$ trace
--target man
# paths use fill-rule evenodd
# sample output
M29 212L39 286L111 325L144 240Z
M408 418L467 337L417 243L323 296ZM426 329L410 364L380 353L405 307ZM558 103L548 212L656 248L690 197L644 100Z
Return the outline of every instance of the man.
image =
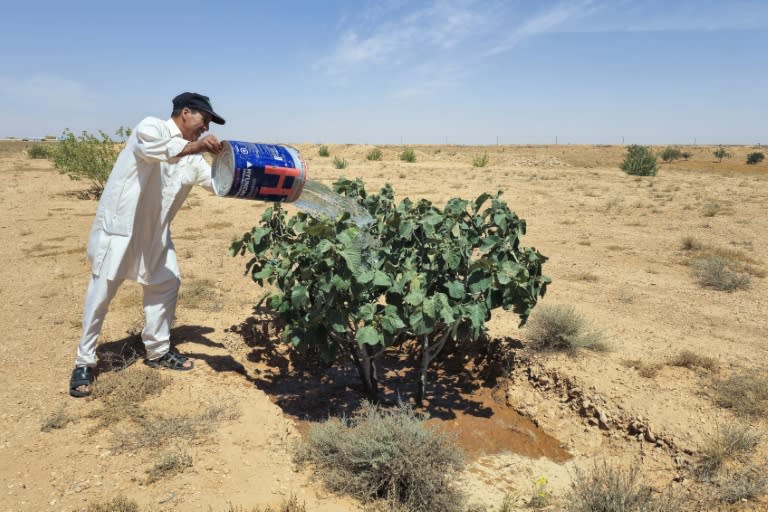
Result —
M204 152L219 153L221 142L212 134L201 137L211 122L223 125L226 121L215 113L208 97L195 93L186 92L174 97L171 118L165 121L149 116L137 125L117 159L100 200L88 242L88 257L92 264L92 274L85 300L82 333L70 382L70 395L76 397L90 396L96 365L96 344L110 302L125 278L142 284L145 322L142 338L146 351L145 365L184 371L193 369L193 361L170 348L170 329L174 316L180 284L180 278L174 245L171 239L170 224L194 184L212 191L210 167L202 156Z

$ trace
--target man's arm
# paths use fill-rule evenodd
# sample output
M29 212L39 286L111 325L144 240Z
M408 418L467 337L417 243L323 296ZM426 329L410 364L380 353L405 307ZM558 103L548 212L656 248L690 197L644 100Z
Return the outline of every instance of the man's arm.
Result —
M196 141L189 142L177 156L175 157L180 157L192 154L207 152L217 154L220 152L222 145L218 138L211 134L208 135Z

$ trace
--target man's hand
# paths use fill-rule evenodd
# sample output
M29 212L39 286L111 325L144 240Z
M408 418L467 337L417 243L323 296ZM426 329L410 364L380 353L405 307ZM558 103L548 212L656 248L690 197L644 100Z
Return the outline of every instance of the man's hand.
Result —
M207 152L217 154L221 151L222 144L216 136L209 134L202 138L187 144L181 152L177 155L178 157L193 154Z

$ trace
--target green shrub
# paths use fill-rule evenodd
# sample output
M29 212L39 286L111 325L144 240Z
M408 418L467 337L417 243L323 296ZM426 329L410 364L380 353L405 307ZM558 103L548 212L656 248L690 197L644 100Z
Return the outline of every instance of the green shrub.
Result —
M485 167L489 162L489 158L487 153L482 154L484 155L476 155L473 159L473 166L476 167Z
M401 152L400 156L400 160L412 163L416 161L416 156L414 150L411 148L406 148Z
M747 464L732 471L718 481L718 498L722 501L732 504L756 499L763 495L768 487L768 466L764 465L759 466L751 464Z
M318 155L322 157L328 157L330 153L329 154L329 149L327 145L321 145L318 150Z
M753 152L748 154L746 159L746 163L752 165L756 164L764 160L765 156L764 153L760 152Z
M674 160L678 159L682 157L682 153L680 149L676 147L672 146L668 146L659 154L664 162L670 162Z
M631 175L648 176L655 176L657 172L657 163L656 156L652 153L651 149L645 146L635 145L630 145L627 149L627 153L624 160L620 166L622 170Z
M718 160L718 162L720 162L725 158L729 158L732 156L724 147L720 146L719 145L718 149L713 152L713 154Z
M294 456L297 463L311 463L315 473L331 491L349 494L365 502L382 499L400 510L427 512L462 512L463 497L453 484L453 479L464 467L463 454L445 434L434 428L425 426L425 418L417 415L406 404L388 412L366 403L349 418L331 419L323 423L312 425L306 441L298 446Z
M383 155L381 150L378 148L374 148L368 152L366 156L367 160L372 161L378 161L382 160Z
M715 289L715 290L731 292L736 290L748 288L750 284L751 280L742 263L719 256L713 255L704 255L704 256L694 259L691 264L693 275L701 286Z
M54 148L48 146L44 144L35 144L27 149L27 154L29 158L36 159L44 159L49 158L52 154Z
M535 350L546 351L558 351L573 352L580 348L584 348L599 351L607 351L607 346L600 332L588 330L586 323L582 316L576 312L572 306L564 305L549 305L545 304L540 306L530 318L527 329L527 338Z
M681 152L680 156L685 160L687 160L693 155L689 152Z
M81 136L75 136L70 130L65 130L61 140L51 157L55 166L60 172L77 181L84 180L90 182L89 193L96 197L100 197L120 150L119 144L104 132L99 130L99 138L83 130ZM123 134L121 127L117 134Z
M333 160L333 164L336 169L342 169L346 168L348 164L346 160L345 159L338 156L334 156Z
M610 466L605 461L601 464L595 463L591 471L586 473L580 469L576 470L571 492L567 495L565 509L569 512L672 512L681 510L680 499L668 490L658 496L651 486L642 483L639 479L639 464L635 463L627 470Z

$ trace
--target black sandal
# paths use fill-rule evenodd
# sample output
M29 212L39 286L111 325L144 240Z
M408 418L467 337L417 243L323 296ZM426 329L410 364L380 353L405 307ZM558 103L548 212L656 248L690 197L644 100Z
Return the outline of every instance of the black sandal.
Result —
M189 358L171 350L170 350L158 359L152 360L145 359L144 362L147 366L154 368L166 368L181 371L188 371L193 369L194 365L193 363L188 367L183 366Z
M92 393L90 388L93 382L95 375L95 370L93 367L85 366L76 366L72 373L69 386L69 392L70 396L79 398L82 397L89 397ZM82 386L89 386L89 390L83 391L76 389Z

